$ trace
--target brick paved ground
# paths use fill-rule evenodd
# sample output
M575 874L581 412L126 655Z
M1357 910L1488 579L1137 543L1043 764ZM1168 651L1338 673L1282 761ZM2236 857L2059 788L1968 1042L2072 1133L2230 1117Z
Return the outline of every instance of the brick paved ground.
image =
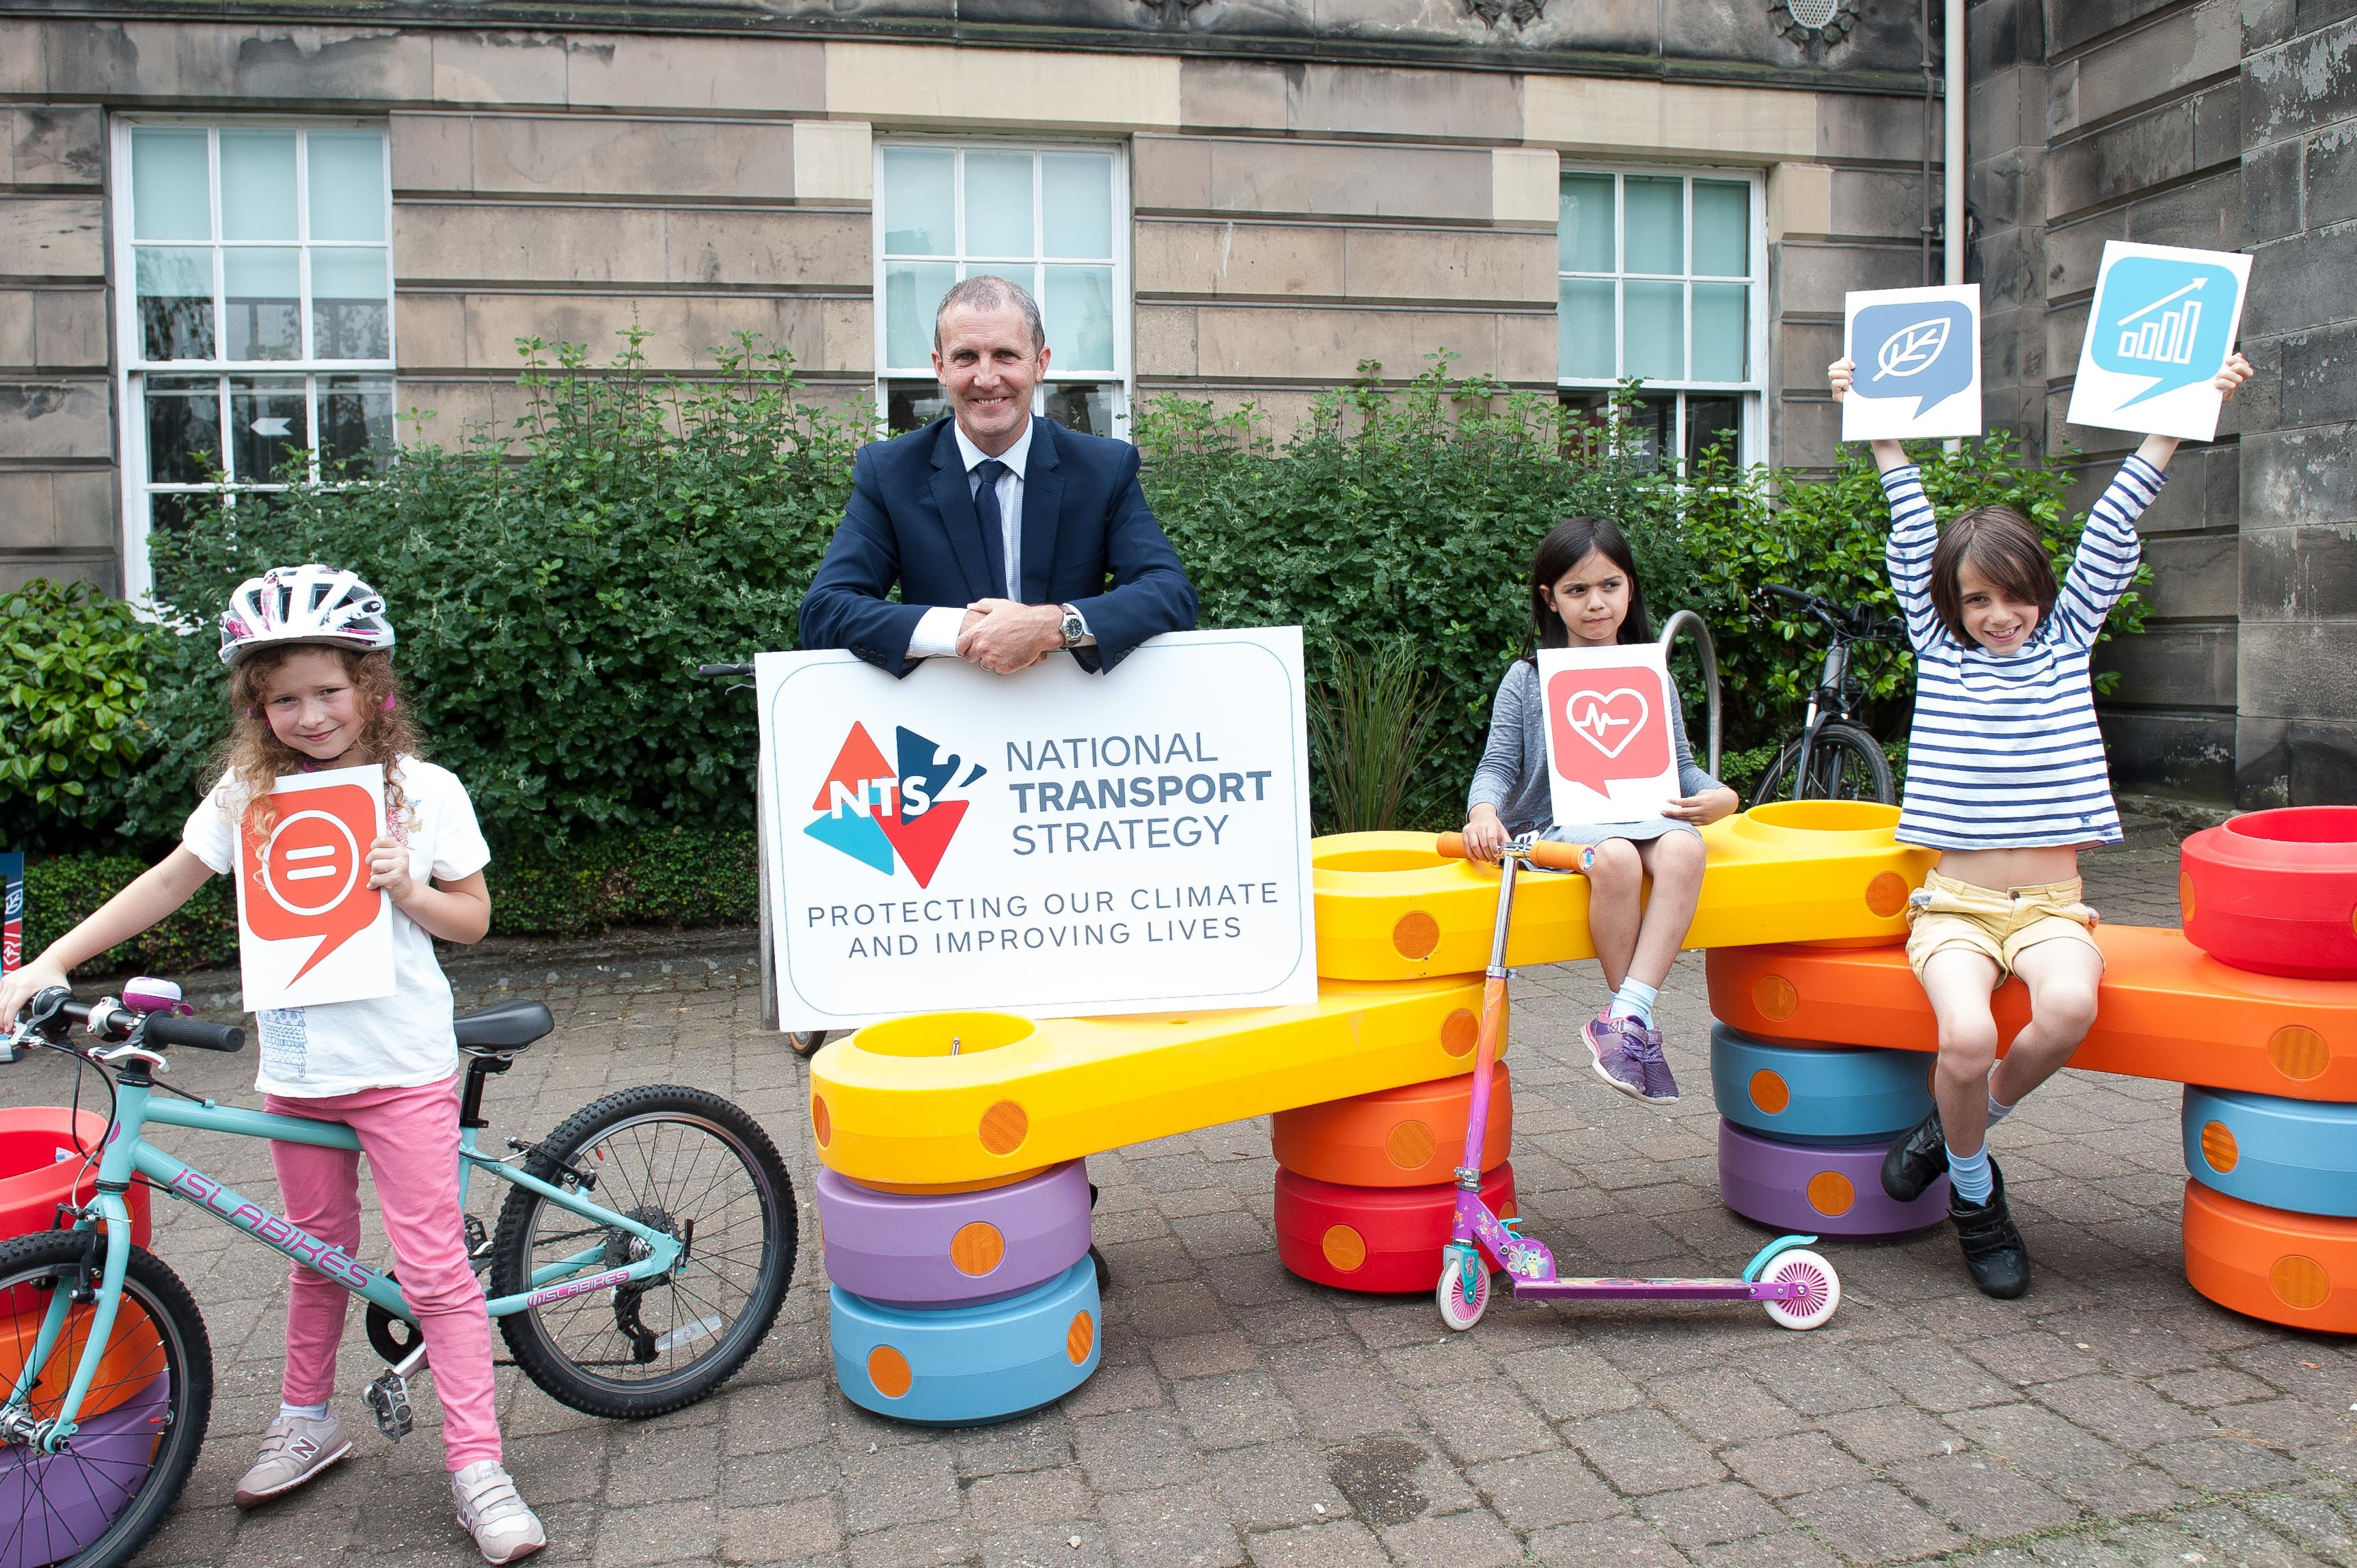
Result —
M1777 1568L1953 1556L1975 1563L2271 1564L2357 1561L2357 1348L2232 1316L2191 1294L2180 1273L2176 1090L2072 1072L2008 1121L1996 1143L2040 1272L2027 1300L1999 1305L1973 1294L1945 1230L1904 1243L1833 1246L1847 1294L1835 1322L1808 1336L1779 1331L1757 1309L1570 1307L1501 1302L1471 1335L1445 1337L1429 1299L1359 1298L1303 1284L1275 1263L1265 1125L1242 1122L1090 1161L1104 1190L1097 1232L1114 1265L1102 1370L1059 1408L998 1427L953 1434L897 1426L850 1408L832 1387L819 1262L808 1247L780 1326L753 1365L703 1406L639 1427L581 1418L501 1371L511 1463L552 1529L550 1561L1017 1565L1447 1563L1773 1564ZM1574 1067L1575 1029L1599 996L1589 965L1531 972L1518 983L1516 1169L1530 1227L1581 1268L1712 1273L1739 1263L1763 1237L1717 1203L1700 962L1687 959L1665 993L1666 1026L1689 1098L1667 1114L1617 1097ZM356 1458L305 1495L245 1517L227 1498L276 1399L284 1273L268 1254L175 1206L159 1207L157 1249L203 1300L221 1373L211 1439L178 1513L145 1558L150 1563L462 1563L476 1560L449 1520L430 1399L418 1434L394 1450L363 1431ZM466 998L545 994L562 1024L497 1090L495 1134L545 1128L600 1091L654 1079L723 1086L770 1124L808 1195L802 1067L758 1029L748 951L726 945L580 962L580 956L468 955ZM2090 858L2091 897L2115 920L2174 921L2174 852L2163 837ZM261 1145L167 1133L178 1150L259 1197L274 1190ZM241 1095L251 1063L186 1053L176 1075L184 1086ZM45 1060L0 1074L0 1104L54 1101L65 1084ZM376 1368L355 1326L343 1363L342 1418L365 1429L357 1391Z

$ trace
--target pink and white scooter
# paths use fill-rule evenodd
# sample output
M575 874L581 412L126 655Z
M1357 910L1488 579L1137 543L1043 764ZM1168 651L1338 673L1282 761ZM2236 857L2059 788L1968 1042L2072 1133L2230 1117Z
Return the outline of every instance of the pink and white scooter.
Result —
M1455 1171L1457 1192L1453 1226L1436 1296L1443 1320L1451 1330L1470 1330L1484 1316L1491 1295L1491 1272L1484 1252L1502 1268L1516 1297L1760 1302L1775 1323L1795 1330L1813 1328L1830 1319L1842 1299L1838 1275L1829 1262L1807 1248L1816 1236L1783 1235L1758 1251L1738 1278L1560 1277L1549 1248L1517 1233L1518 1219L1501 1219L1488 1209L1480 1196L1482 1149L1491 1072L1509 1005L1506 952L1518 867L1577 873L1588 853L1584 846L1517 839L1501 854L1497 913L1473 1072L1463 1164ZM1438 836L1439 854L1466 859L1461 834L1448 833Z

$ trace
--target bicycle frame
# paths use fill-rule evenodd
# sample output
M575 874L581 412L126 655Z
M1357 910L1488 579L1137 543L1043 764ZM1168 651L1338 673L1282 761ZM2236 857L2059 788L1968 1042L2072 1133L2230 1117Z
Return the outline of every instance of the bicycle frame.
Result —
M417 1319L396 1283L144 1139L149 1122L344 1150L359 1150L358 1135L345 1124L155 1097L150 1083L126 1077L116 1087L116 1118L102 1156L94 1196L73 1229L78 1232L104 1228L105 1258L86 1345L55 1417L40 1424L38 1442L43 1452L58 1453L76 1429L76 1418L111 1339L132 1247L129 1209L124 1197L135 1176L205 1211L369 1302L414 1324ZM497 1319L547 1304L653 1278L676 1267L683 1247L679 1240L477 1150L477 1129L462 1127L459 1152L460 1208L463 1212L471 1170L482 1168L607 1230L620 1230L648 1244L648 1255L633 1263L577 1277L605 1262L605 1240L533 1271L528 1291L490 1299L488 1315ZM67 1326L75 1292L54 1292L34 1345L0 1409L3 1416L25 1403Z
M1820 681L1808 698L1803 729L1792 773L1794 793L1805 788L1813 745L1824 725L1835 716L1851 721L1855 716L1848 700L1850 641L1837 633L1826 652Z

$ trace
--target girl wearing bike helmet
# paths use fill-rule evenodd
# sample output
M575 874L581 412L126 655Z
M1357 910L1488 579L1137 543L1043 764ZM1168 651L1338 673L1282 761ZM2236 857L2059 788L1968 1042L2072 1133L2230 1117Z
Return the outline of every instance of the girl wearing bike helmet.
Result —
M220 621L232 723L217 782L186 824L181 846L0 986L0 1023L14 1019L28 998L178 910L210 875L231 873L242 817L266 830L271 789L282 775L375 763L386 768L386 823L366 851L370 884L392 902L394 993L380 999L264 1011L256 1015L262 1052L256 1082L269 1112L350 1124L369 1159L403 1290L416 1311L445 1416L444 1435L456 1512L489 1563L511 1563L544 1547L546 1535L502 1467L485 1298L468 1255L458 1190L457 1058L451 989L434 955L432 938L472 944L488 930L487 850L465 788L453 774L422 759L415 725L400 700L383 600L353 574L311 564L276 569L242 585ZM233 1498L242 1509L256 1507L313 1480L352 1449L329 1405L349 1293L300 1264L291 1273L282 1403ZM350 1254L359 1251L358 1153L274 1141L271 1146L287 1220Z
M1706 861L1699 828L1735 811L1737 793L1695 765L1679 703L1672 704L1681 794L1656 817L1633 823L1553 823L1536 650L1649 643L1653 638L1631 552L1620 530L1608 519L1575 516L1547 533L1533 558L1529 591L1531 622L1522 656L1507 671L1496 694L1487 746L1469 789L1464 843L1472 857L1494 862L1510 838L1534 831L1551 840L1591 846L1587 860L1591 939L1613 999L1582 1031L1598 1077L1622 1092L1657 1104L1680 1098L1653 1016L1653 1005L1687 933L1697 904Z
M1896 440L1872 443L1892 520L1887 564L1917 661L1917 690L1898 840L1939 850L1938 865L1909 904L1908 959L1928 995L1939 1026L1934 1111L1888 1152L1880 1180L1893 1199L1912 1202L1943 1173L1951 1179L1949 1213L1975 1286L1993 1298L2018 1298L2030 1284L2027 1246L2010 1217L2002 1174L1986 1152L1986 1133L2071 1058L2094 1020L2104 959L2091 934L2098 916L2081 900L2078 850L2123 838L2090 689L2090 659L2108 612L2133 582L2141 555L2136 520L2159 493L2177 440L2148 435L2095 505L2061 585L2037 524L2008 506L1975 506L1939 528L1915 467ZM2029 991L2032 1015L2000 1062L1991 997L2008 974L2018 974ZM2253 370L2237 353L2215 381L2229 399ZM1835 398L1847 395L1856 366L1846 358L1828 368Z

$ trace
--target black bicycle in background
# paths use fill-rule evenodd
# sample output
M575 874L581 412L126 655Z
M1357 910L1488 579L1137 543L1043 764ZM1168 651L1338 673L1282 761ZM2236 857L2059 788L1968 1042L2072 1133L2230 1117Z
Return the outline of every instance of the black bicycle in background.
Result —
M1852 671L1853 650L1858 644L1898 641L1904 628L1897 617L1878 617L1864 607L1845 607L1818 596L1782 585L1768 584L1761 591L1792 605L1824 626L1832 639L1816 689L1809 696L1803 733L1784 744L1760 779L1751 805L1781 800L1814 799L1894 801L1894 788L1888 759L1860 714L1866 691Z

